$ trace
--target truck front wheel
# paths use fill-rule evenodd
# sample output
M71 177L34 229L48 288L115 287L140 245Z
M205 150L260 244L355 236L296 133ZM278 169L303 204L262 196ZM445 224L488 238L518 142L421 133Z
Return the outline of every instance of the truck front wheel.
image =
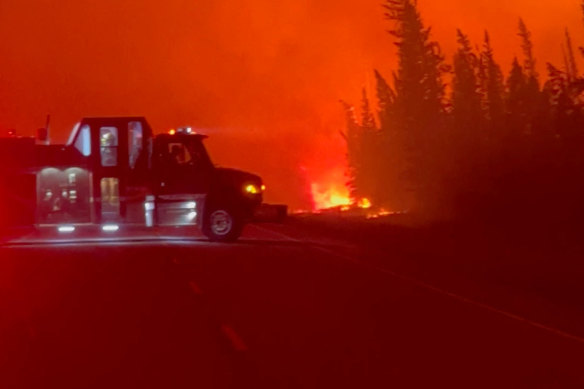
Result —
M243 224L241 219L237 214L227 207L213 207L206 213L203 222L203 232L212 242L232 242L237 240L241 235L243 228Z

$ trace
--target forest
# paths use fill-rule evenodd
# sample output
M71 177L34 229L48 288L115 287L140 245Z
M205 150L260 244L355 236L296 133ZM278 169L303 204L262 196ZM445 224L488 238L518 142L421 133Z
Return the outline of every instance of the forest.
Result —
M487 31L482 42L472 42L463 31L457 30L458 48L453 58L447 60L425 24L414 0L386 0L384 4L385 15L391 26L390 35L397 47L398 67L389 75L375 70L376 91L365 91L358 107L343 102L348 125L343 134L347 142L348 184L353 200L368 199L377 206L396 211L413 211L444 215L498 217L502 215L525 217L584 217L584 77L578 70L576 55L584 55L584 48L574 48L569 31L565 30L565 41L557 44L563 49L564 63L539 66L533 52L534 45L529 28L523 20L519 20L515 37L523 55L515 60L506 74L497 60ZM376 101L370 101L369 94L376 96Z

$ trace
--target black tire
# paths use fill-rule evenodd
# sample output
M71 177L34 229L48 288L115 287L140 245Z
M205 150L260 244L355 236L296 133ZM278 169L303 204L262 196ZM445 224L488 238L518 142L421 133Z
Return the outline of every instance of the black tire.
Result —
M217 242L234 242L240 237L243 229L243 223L241 217L229 207L219 206L214 206L206 210L203 222L202 231L208 237L210 241Z

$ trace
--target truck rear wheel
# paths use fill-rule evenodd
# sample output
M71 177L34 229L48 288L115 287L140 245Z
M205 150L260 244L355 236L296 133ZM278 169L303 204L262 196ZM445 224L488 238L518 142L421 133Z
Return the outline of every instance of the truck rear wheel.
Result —
M243 224L239 216L228 207L212 207L205 215L203 222L203 232L212 242L232 242L237 240L241 235L243 228Z

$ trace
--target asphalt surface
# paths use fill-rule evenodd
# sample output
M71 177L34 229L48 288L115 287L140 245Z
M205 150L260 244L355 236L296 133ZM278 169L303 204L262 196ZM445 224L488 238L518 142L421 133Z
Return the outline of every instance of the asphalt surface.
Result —
M497 304L498 299L479 300L444 277L435 283L394 271L388 262L381 268L366 250L337 242L295 236L281 226L251 225L239 243L227 245L207 243L202 237L141 239L48 243L38 240L0 246L0 388L324 388L580 388L584 387L584 339L577 330L584 329L584 322L573 324L569 331L555 324L556 311L540 310L531 317L518 309L530 303L520 299L507 306Z

